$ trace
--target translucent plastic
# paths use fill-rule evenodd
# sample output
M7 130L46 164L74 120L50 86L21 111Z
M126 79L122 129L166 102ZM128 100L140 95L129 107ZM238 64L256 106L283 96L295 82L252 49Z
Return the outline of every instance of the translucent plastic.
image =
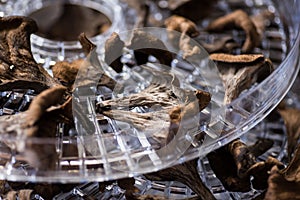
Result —
M67 1L55 0L13 0L8 2L1 6L2 15L15 15L28 16L33 13L37 11L50 5L58 5L56 9L50 10L49 16L44 16L49 19L53 18L56 12L58 16L59 11L57 11L62 4L64 2L68 4L81 6L86 8L90 8L106 15L111 22L111 27L103 33L90 38L91 41L95 43L101 42L115 31L117 32L121 30L125 29L124 17L120 5L114 0L110 1L100 0L71 0ZM42 64L47 68L52 65L57 61L68 60L72 60L85 57L83 52L82 47L78 40L72 41L66 41L52 40L45 37L40 36L36 34L31 34L31 40L32 52L36 61ZM85 23L91 23L90 21Z
M114 122L108 119L98 122L91 103L95 100L93 95L84 99L79 98L79 102L85 102L92 119L95 127L112 134L90 134L78 133L70 131L68 136L61 130L65 128L63 124L58 129L57 138L28 138L23 141L14 136L6 135L1 135L1 155L0 178L11 180L28 181L69 182L94 181L102 181L135 176L142 173L154 171L198 157L203 157L209 152L221 146L242 135L258 123L278 104L288 91L294 81L299 69L299 25L300 1L253 1L247 1L243 5L254 12L263 7L274 11L277 17L275 21L279 27L275 30L266 30L266 37L261 51L268 57L280 60L274 62L276 69L271 75L262 82L245 91L234 101L228 106L219 101L218 92L220 88L210 85L214 100L211 106L201 112L200 116L205 122L199 125L200 129L178 140L178 145L185 144L174 155L169 153L164 159L156 155L156 151L160 149L160 146L151 145L154 141L149 141L147 136L137 137L137 133L126 124L119 123L120 130L114 130L115 126L111 126ZM279 38L280 51L274 51L272 40L275 37ZM105 90L100 90L96 97L105 97L111 95L111 91ZM220 5L234 5L241 1L221 1ZM25 147L23 151L19 152L20 145ZM194 140L199 136L203 137L203 140ZM115 75L107 68L110 75ZM123 76L125 76L128 71L124 71ZM41 163L34 163L38 159Z

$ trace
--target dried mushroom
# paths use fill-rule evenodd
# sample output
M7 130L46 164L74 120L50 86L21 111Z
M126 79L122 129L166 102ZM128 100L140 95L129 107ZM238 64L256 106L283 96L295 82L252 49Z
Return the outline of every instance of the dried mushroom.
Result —
M149 99L147 105L155 105L156 107L160 107L160 110L154 112L138 113L132 112L128 110L122 110L121 111L122 107L117 107L111 106L104 101L100 104L98 104L98 112L113 119L129 123L136 128L141 131L153 132L153 136L159 144L163 145L168 142L168 138L172 137L177 131L178 125L181 121L183 119L195 114L202 109L207 106L210 100L210 94L206 92L202 91L198 91L197 97L199 102L186 102L182 103L178 102L177 105L169 106L164 103L160 105L158 101ZM126 102L130 102L130 96L127 98L122 99L124 100L126 106ZM139 102L143 102L143 96L140 96ZM114 99L118 102L122 102L118 99ZM132 104L130 106L134 107L136 105ZM147 102L147 99L144 100ZM119 104L122 106L122 103ZM137 103L138 105L142 104Z
M179 47L183 52L183 59L187 59L191 60L194 56L198 57L201 52L201 49L196 45L191 44L191 38L187 36L184 34L183 33L180 37L179 43Z
M133 178L123 178L125 179L121 179L117 180L118 186L123 189L125 190L125 195L126 199L133 199L136 193L140 192L138 188L135 185L135 179Z
M283 108L278 110L284 121L286 127L287 133L287 147L289 161L292 157L293 152L294 153L296 146L300 137L300 110L295 108Z
M274 166L271 171L270 176L268 180L268 188L265 197L266 200L273 200L278 199L282 200L295 199L300 199L300 167L299 169L300 163L300 146L298 145L295 151L294 156L293 158L285 169L280 170L278 167Z
M26 122L24 126L25 129L27 129L26 134L28 136L32 136L38 133L40 131L38 131L36 126L42 118L47 112L52 112L48 110L53 106L59 106L53 109L59 109L61 104L63 104L64 100L64 95L66 91L66 88L62 86L58 86L46 90L44 91L34 98L30 105L28 110L26 112ZM56 135L51 135L54 136Z
M199 35L199 32L195 23L183 17L175 15L173 15L165 20L165 25L168 31L168 37L173 43L177 45L178 42L176 40L179 40L179 49L183 51L183 58L185 59L189 58L193 56L197 56L201 51L197 44L192 44L190 36L191 37L195 37ZM176 33L177 32L172 32L174 31L181 32L180 38L178 39Z
M83 63L84 62L82 59L78 59L71 62L65 61L61 61L54 63L56 64L52 66L51 69L53 73L53 77L57 79L61 84L69 88L71 88L73 85L80 67Z
M84 55L88 55L92 50L96 48L96 45L95 45L88 39L84 33L81 33L78 37L78 39L82 47L83 51L86 54Z
M139 93L102 102L97 105L98 111L104 115L114 119L130 123L139 130L144 130L155 129L153 137L161 144L168 143L176 133L181 121L186 116L192 115L206 107L210 100L210 94L206 92L198 90L196 91L189 91L178 88L179 84L178 80L172 75L168 73L156 72L154 70L154 82L151 84L144 90ZM196 161L195 160L172 168L158 172L157 173L161 175L153 174L145 175L150 178L163 180L161 176L171 178L175 180L183 182L193 189L197 194L207 198L214 199L213 196L197 176ZM160 110L153 112L139 113L131 112L130 110L135 107L151 107L160 105ZM170 83L169 83L164 80L170 80ZM184 99L184 102L183 102L179 99ZM159 129L159 133L155 131Z
M36 63L31 52L30 43L30 34L36 31L37 29L36 23L32 20L28 18L24 17L4 17L0 18L0 38L1 36L0 45L1 50L0 55L0 90L10 90L14 88L23 89L21 88L32 89L39 92L47 88L52 87L59 84L50 76L42 66Z
M57 86L48 89L39 94L33 101L27 111L13 115L3 116L0 117L0 133L4 134L8 133L12 134L16 134L20 136L36 136L39 134L43 134L40 136L55 136L57 122L61 120L63 122L69 122L64 118L59 117L57 118L51 115L56 115L60 112L57 113L58 110L62 109L64 101L64 96L66 88L62 86Z
M229 191L234 191L245 192L250 191L251 187L251 184L247 177L240 178L237 174L237 167L233 158L231 154L223 148L221 148L208 154L207 157L209 160L210 165L216 176L221 182L225 189Z
M0 116L0 134L12 134L19 138L16 146L9 141L4 141L7 145L13 149L16 149L19 154L22 155L19 159L26 161L33 167L37 167L42 170L54 169L58 157L55 146L55 143L39 144L27 142L26 137L30 137L34 136L39 137L55 137L57 133L57 128L59 123L63 123L73 126L73 122L72 111L70 107L71 98L65 99L66 88L62 86L55 86L44 91L35 97L26 111L13 115Z
M268 180L268 189L265 195L265 200L276 200L280 199L281 200L300 199L300 192L299 194L300 183L298 182L291 181L287 181L276 166L274 166L270 172L270 176Z
M147 56L151 55L153 56L162 64L170 66L174 56L173 55L167 48L163 42L161 40L154 36L148 33L142 31L136 30L135 30L132 37L131 42L127 47L130 49L134 50L136 52L143 54ZM141 62L137 64L145 64Z
M225 16L223 16L213 21L207 28L208 31L223 31L227 29L228 28L234 27L235 28L239 28L243 29L246 35L246 38L244 43L242 47L242 51L246 53L251 51L260 44L260 36L257 31L255 25L251 19L249 15L242 10L237 10Z
M199 35L199 32L195 23L190 20L180 16L174 15L173 15L165 20L165 25L167 29L173 31L177 31L187 35L191 37L195 37Z
M275 166L278 168L283 168L284 166L281 162L276 159L272 157L268 157L265 161L258 162L249 168L249 172L247 172L253 176L253 180L251 181L252 185L253 188L257 190L263 190L267 188L268 186L267 180L270 175L270 170Z
M104 110L108 110L113 108L124 109L131 109L135 107L142 106L147 106L149 107L157 105L168 107L166 106L174 106L179 104L178 100L170 88L157 84L152 84L149 86L144 90L139 93L128 96L122 97L115 99L108 100L98 103L98 109Z
M105 62L110 66L117 72L122 72L123 64L121 61L121 57L123 53L123 49L125 45L123 41L122 41L117 33L114 33L106 40L105 45Z
M25 189L21 189L23 190L16 191L12 191L8 192L7 196L6 194L6 199L9 200L21 199L24 200L29 200L31 199L31 195L33 191L31 190Z
M292 159L286 168L282 170L282 173L285 177L287 181L291 181L298 182L299 184L300 180L300 144L298 144L296 148L295 152Z
M194 92L185 90L180 88L180 84L178 78L173 74L166 72L157 71L148 67L143 65L144 66L140 66L145 70L151 71L153 75L153 79L150 85L140 92L138 93L114 99L103 101L98 104L98 109L100 110L119 109L130 109L134 107L144 106L151 107L156 105L160 105L162 107L173 107L180 104L179 97L183 99L189 100L189 95L194 96L199 99L199 105L201 110L206 107L210 100L210 94L207 92L199 90L195 90ZM203 104L200 103L203 102Z
M265 79L273 70L273 66L271 61L260 54L251 54L233 55L220 53L218 54L211 54L210 57L211 60L215 61L225 88L225 94L224 101L226 104L230 103L233 99L237 98L242 91L251 87L255 82L259 82Z
M283 168L283 164L276 159L271 157L264 161L257 162L256 158L265 152L271 147L273 143L269 140L262 140L250 146L246 145L238 139L215 151L208 154L210 165L214 172L225 188L229 191L233 191L246 192L251 190L251 187L261 190L262 189L266 189L268 185L266 181L269 175L268 172L273 166L278 166L276 167ZM227 163L225 165L221 163ZM251 180L251 175L253 177Z
M210 101L211 95L207 92L199 90L193 91L186 90L179 88L179 80L173 74L165 73L151 69L148 69L145 65L144 69L152 72L154 77L151 84L149 86L139 93L133 94L127 96L104 101L97 104L97 111L111 118L129 123L139 130L161 130L158 132L154 132L154 137L159 138L160 143L165 143L168 137L170 132L176 132L176 130L172 130L171 127L176 124L179 116L184 115L188 116L205 108ZM157 111L153 112L139 113L132 112L129 110L135 107L146 107L150 108L155 107L160 107Z
M188 161L184 163L156 172L148 174L145 174L145 177L150 180L159 181L177 181L182 183L186 185L192 189L198 196L201 199L216 199L210 191L202 181L200 177L197 169L197 165L198 159L193 159L195 160Z

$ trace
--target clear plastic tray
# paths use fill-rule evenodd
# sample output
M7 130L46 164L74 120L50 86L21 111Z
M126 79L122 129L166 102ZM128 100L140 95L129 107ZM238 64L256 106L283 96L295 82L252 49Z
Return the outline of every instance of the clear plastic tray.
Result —
M0 15L3 16L12 15L23 16L27 16L41 9L50 6L54 6L43 13L45 13L47 19L52 20L61 15L62 6L64 2L68 4L80 6L98 11L106 16L111 21L111 26L106 31L101 34L94 36L90 39L93 43L97 43L101 42L111 35L114 31L119 32L120 30L127 29L122 10L117 0L112 0L108 1L102 0L70 0L66 1L54 0L12 0L10 1L6 1L2 4L0 4ZM31 34L31 46L33 55L37 62L42 64L46 69L57 62L55 61L70 60L84 58L84 54L82 50L82 47L78 41L66 41L52 40L41 36L37 34ZM42 23L46 19L41 19L38 23ZM84 14L83 17L91 13ZM81 12L87 11L85 10Z
M221 146L242 135L262 120L278 104L288 91L296 76L299 68L299 18L300 8L299 1L245 1L219 1L220 8L225 12L241 7L254 13L266 8L276 13L275 26L266 30L262 48L256 50L272 60L276 66L276 70L262 82L245 91L229 105L222 104L217 96L219 89L214 85L210 85L212 93L212 102L210 106L202 111L200 116L209 120L201 124L199 129L185 137L177 138L177 144L183 144L176 153L168 150L166 154L156 154L162 147L157 145L151 145L154 143L148 135L139 137L129 125L119 123L120 130L115 130L114 121L106 118L100 123L93 123L98 131L94 134L84 134L71 131L67 137L64 132L64 124L58 127L57 138L28 138L21 142L17 137L9 135L1 135L0 178L15 181L75 182L90 181L102 181L135 176L142 173L151 172L198 157L203 157L209 152ZM27 160L35 160L44 161L50 165L33 165ZM102 98L112 93L106 90L100 90L96 97ZM86 99L80 99L80 102L86 102L88 106L94 100L95 94ZM193 139L202 132L207 133L201 142ZM98 122L97 116L93 111L93 105L89 111L94 122ZM26 147L23 152L16 151L19 144ZM29 91L21 97L27 99L32 97ZM18 96L18 91L11 93L6 93L5 97L12 95ZM104 131L111 134L99 134ZM217 36L211 34L210 38Z

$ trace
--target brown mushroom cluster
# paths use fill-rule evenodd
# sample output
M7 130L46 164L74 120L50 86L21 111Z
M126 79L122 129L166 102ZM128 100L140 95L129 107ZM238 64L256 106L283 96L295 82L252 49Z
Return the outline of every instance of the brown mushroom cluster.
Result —
M243 31L245 37L242 43L227 35L219 38L211 43L201 41L199 42L209 54L211 60L215 62L225 89L224 104L229 104L245 90L249 89L252 85L262 81L274 71L272 61L261 53L254 52L255 48L260 47L265 29L274 16L272 12L265 10L255 15L239 9L233 11L223 16L215 17L203 30L199 31L199 25L202 20L209 16L217 1L177 0L167 0L168 6L163 8L168 14L164 19L164 23L158 23L150 12L153 4L157 6L157 1L143 1L127 0L128 6L134 8L138 17L135 27L142 27L153 24L159 24L168 30L180 32L180 37L176 44L183 53L183 59L199 55L201 51L198 47L192 45L191 38L197 39L202 31L210 33L218 33L233 30ZM72 104L72 94L74 90L74 83L81 66L85 64L86 60L62 61L51 66L53 77L39 64L35 61L31 52L30 41L30 35L38 30L34 20L27 17L13 16L0 18L0 92L20 90L32 90L34 94L29 106L21 112L10 115L0 115L0 134L8 134L22 138L35 137L49 137L56 138L58 124L64 124L68 127L74 127L73 111L81 108L74 108ZM264 160L257 159L273 146L273 141L266 139L262 139L253 144L249 145L238 139L206 155L211 168L226 190L232 192L248 192L254 189L261 192L260 199L300 199L300 175L300 146L299 142L300 132L300 110L283 106L278 111L285 123L287 132L287 141L288 163L284 163L271 156ZM154 76L164 76L172 80L172 89L168 84L154 81L141 92L96 103L96 112L111 119L123 121L132 124L138 130L143 130L149 127L154 127L162 121L167 122L168 126L162 131L154 134L153 138L159 145L166 145L176 133L181 120L185 115L194 114L195 110L203 110L208 106L211 100L211 94L202 90L180 90L178 79L162 72L154 72ZM122 73L125 67L146 64L149 60L149 56L153 56L161 64L170 66L175 57L167 48L163 40L137 29L133 34L129 45L122 41L117 33L113 33L105 43L105 62L117 73ZM216 199L213 194L202 180L198 172L198 159L194 159L172 167L144 175L146 179L153 181L177 181L187 186L195 193L195 197L190 199ZM3 180L0 183L0 197L8 199L30 199L34 193L46 199L50 199L62 192L67 192L77 185L68 183L62 188L60 184L20 183ZM46 170L54 169L57 158L54 148L46 149L39 145L29 144L25 147L21 145L15 149L20 152L30 153L31 157L24 161L33 167ZM162 196L140 194L132 177L115 181L125 192L126 199L168 199ZM116 87L117 82L107 74L97 72L80 84L89 85L94 76L98 79L97 86L104 86L112 90ZM82 33L78 37L86 56L97 47ZM162 108L158 112L135 113L121 108L149 107L158 105ZM134 63L127 63L121 60L125 48L133 52L134 58ZM106 186L113 182L104 182L98 184L99 191L104 192ZM173 93L180 93L184 99L184 103ZM189 100L189 96L196 96L196 101ZM142 44L148 47L143 49L138 49ZM197 9L203 9L202 13L198 13ZM87 121L86 127L92 122ZM43 159L38 155L43 154Z

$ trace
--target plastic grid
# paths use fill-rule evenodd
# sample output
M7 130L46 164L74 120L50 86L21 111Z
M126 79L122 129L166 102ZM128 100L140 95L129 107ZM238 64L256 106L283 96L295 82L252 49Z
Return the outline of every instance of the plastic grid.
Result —
M25 163L22 160L15 152L3 144L3 147L6 151L1 152L2 158L1 177L14 180L51 181L72 181L95 180L100 181L118 178L121 169L124 176L134 176L135 167L141 157L146 156L153 170L159 169L161 162L158 156L155 156L155 146L153 146L153 141L146 140L145 137L130 137L130 134L124 133L124 129L119 130L115 125L116 123L111 119L101 116L97 116L91 105L90 107L91 115L97 131L95 135L81 136L77 136L74 130L69 131L69 136L65 136L65 128L62 124L58 129L58 135L54 142L49 144L50 148L55 148L55 152L59 158L53 171L47 169L44 171L39 171ZM254 121L252 125L247 125L241 124L246 119L253 118L252 113L263 112L265 116L269 111L269 106L265 110L261 110L267 97L274 96L273 92L277 90L280 85L276 84L277 81L267 80L269 84L262 84L259 89L254 88L249 89L253 93L247 93L247 97L243 96L231 104L227 109L229 118L224 119L220 118L208 124L203 125L203 128L208 135L217 135L220 129L230 132L236 131L236 137L255 125L258 121ZM271 28L266 31L262 49L256 49L272 59L277 67L286 56L288 48L284 28L278 17L276 23L272 24ZM22 111L33 97L31 91L23 93L19 91L2 92L2 114L13 114L17 112ZM189 149L182 158L177 161L177 163L198 156L200 151L207 152L217 147L207 145L214 141L210 137L206 137L203 142L194 144L194 148ZM207 41L212 40L219 36L209 35L201 33L201 40ZM256 11L267 7L267 5L257 4L253 0L253 4ZM101 95L97 96L98 100L109 98L110 94L102 91ZM87 96L85 100L89 106L94 103L94 97ZM10 105L15 101L21 105L22 110L17 106L11 109ZM234 137L226 138L226 142L222 142L212 145L222 146ZM210 111L206 109L202 113L204 118L209 116ZM243 36L242 33L234 31L234 35L238 38ZM292 60L290 66L297 66L297 60ZM244 7L248 5L240 5L234 4L235 8L239 6ZM289 74L282 74L286 77L293 77ZM294 50L293 54L298 55L298 51ZM218 106L220 102L212 102ZM205 150L201 147L205 143ZM67 151L71 148L71 154ZM273 87L273 91L268 89ZM277 99L274 104L278 103Z

